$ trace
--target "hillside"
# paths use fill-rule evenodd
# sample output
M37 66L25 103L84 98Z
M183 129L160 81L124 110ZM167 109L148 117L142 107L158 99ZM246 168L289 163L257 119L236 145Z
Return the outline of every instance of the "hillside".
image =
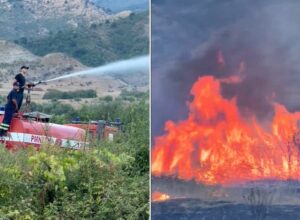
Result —
M125 18L110 22L101 23L95 21L90 26L82 25L74 29L60 31L41 38L21 38L15 41L36 55L43 56L49 53L62 52L77 59L87 66L98 66L105 63L121 59L124 59L148 53L148 34L149 36L148 12L143 12L141 13L134 13Z
M89 68L77 60L63 53L50 53L44 56L38 56L34 55L27 50L16 44L5 41L0 41L0 96L5 96L11 88L12 82L21 65L25 64L31 66L27 77L28 81L33 81L46 80L66 74L87 69ZM56 81L43 85L38 86L37 90L32 92L32 99L36 102L40 103L46 101L41 99L47 91L53 89L64 91L73 91L89 89L96 91L98 97L103 97L108 96L117 97L124 90L130 90L134 89L138 91L148 91L148 74L143 72L135 72L137 73L127 75L117 74L111 76L107 75L96 76L83 76L70 78ZM71 103L75 107L88 102L91 103L99 98L87 100L83 99L79 101ZM71 99L64 102L70 103Z
M38 57L32 54L32 53L25 49L20 46L14 44L3 40L0 40L0 64L6 64L4 63L11 64L17 62L30 62L34 61L39 58Z
M80 25L85 24L90 24L94 22L100 22L111 21L128 16L128 13L114 14L109 14L90 0L34 0L0 0L0 39L13 40L22 37L31 37L38 38L44 36L48 36L50 33L70 28L75 28Z
M54 77L59 75L62 73L68 73L73 71L77 71L88 68L75 59L64 54L60 53L54 53L48 54L44 56L38 56L34 55L30 52L24 48L20 46L13 43L2 40L0 42L0 80L5 83L12 80L14 74L19 70L20 66L25 64L30 66L30 78L35 79L39 79L44 78L48 76Z
M98 66L112 61L129 58L140 55L147 54L148 50L149 23L148 12L143 12L133 13L127 10L117 13L108 12L93 0L76 0L72 1L64 0L55 0L51 1L47 0L26 0L22 1L18 0L0 0L0 40L6 40L18 44L27 49L36 56L44 56L50 53L64 53L78 60L86 66Z
M5 96L10 89L12 81L20 66L25 64L30 66L28 80L32 81L49 79L66 74L90 68L114 61L134 57L148 53L149 20L147 12L132 13L128 11L123 11L117 14L110 13L88 0L62 1L61 0L47 1L28 0L22 1L0 0L0 81L0 95ZM148 73L140 72L130 75L120 75L91 77L76 77L41 86L39 90L33 92L33 99L38 102L43 102L42 98L47 90L56 89L63 91L73 91L88 88L96 91L98 97L112 96L116 97L124 90L148 91ZM94 101L94 100L83 100L76 103L76 105Z

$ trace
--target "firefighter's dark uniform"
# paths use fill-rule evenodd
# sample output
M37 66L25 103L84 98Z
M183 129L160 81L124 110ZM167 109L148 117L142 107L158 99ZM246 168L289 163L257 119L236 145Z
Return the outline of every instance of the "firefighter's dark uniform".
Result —
M0 126L0 135L7 134L5 133L9 130L10 124L12 120L13 116L15 112L18 112L18 106L15 106L12 100L15 100L18 104L19 98L19 94L17 90L16 89L12 89L14 90L11 90L7 97L7 102L5 106L5 112L3 120Z
M22 105L23 101L24 88L26 83L26 79L22 73L20 73L15 76L15 80L19 83L19 89L18 104L18 108L20 109Z

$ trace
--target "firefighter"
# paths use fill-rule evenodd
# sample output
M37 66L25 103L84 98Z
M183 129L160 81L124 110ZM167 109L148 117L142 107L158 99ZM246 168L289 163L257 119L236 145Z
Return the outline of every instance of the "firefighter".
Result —
M22 67L21 65L20 71L15 77L15 82L18 82L19 84L19 94L18 105L19 109L20 109L22 105L23 99L24 90L26 86L26 80L25 76L28 72L29 67L24 65Z
M14 113L18 113L19 108L18 104L19 98L19 90L20 86L18 82L14 82L13 84L13 88L10 92L7 97L7 102L5 106L5 111L3 120L0 126L0 136L4 136L6 135L8 130L9 130L10 124L12 120Z

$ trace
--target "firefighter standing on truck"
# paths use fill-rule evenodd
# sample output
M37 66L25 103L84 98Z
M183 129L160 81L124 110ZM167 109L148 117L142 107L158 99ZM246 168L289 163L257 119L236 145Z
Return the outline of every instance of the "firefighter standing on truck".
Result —
M19 84L19 92L18 105L18 109L20 109L22 105L23 99L24 90L26 86L26 80L25 76L28 72L29 67L24 65L22 67L21 65L20 71L15 77L16 82L20 83Z
M7 102L5 106L5 111L3 120L0 126L0 136L4 136L6 135L11 123L14 113L18 113L19 108L18 104L19 98L19 88L20 86L18 82L14 82L13 84L13 88L10 92L7 97Z

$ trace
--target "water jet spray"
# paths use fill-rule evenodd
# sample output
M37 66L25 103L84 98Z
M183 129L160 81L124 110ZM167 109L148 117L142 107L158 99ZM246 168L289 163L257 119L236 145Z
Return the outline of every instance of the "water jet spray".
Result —
M53 81L72 77L76 76L89 75L94 75L115 74L120 74L128 73L141 72L141 71L145 72L149 70L149 65L150 61L149 59L149 55L145 55L143 56L137 57L126 60L123 60L114 62L98 67L85 70L72 73L66 75L43 81L44 83Z

